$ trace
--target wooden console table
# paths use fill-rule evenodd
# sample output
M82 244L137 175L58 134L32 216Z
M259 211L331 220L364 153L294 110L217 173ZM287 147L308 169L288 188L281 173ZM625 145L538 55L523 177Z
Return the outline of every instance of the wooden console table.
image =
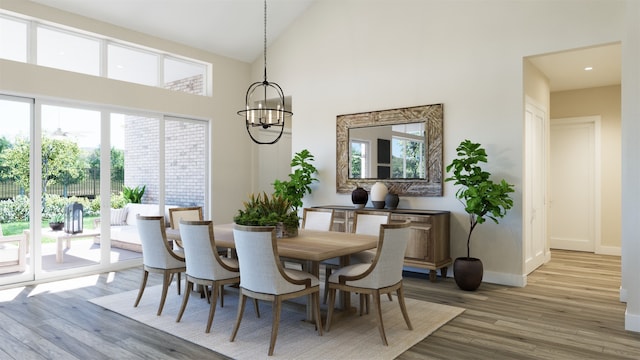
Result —
M328 205L315 207L334 210L334 220L332 231L351 232L353 221L353 214L355 210L376 211L391 211L391 222L403 222L407 220L411 221L411 236L405 254L405 266L429 269L429 277L432 282L437 279L437 270L440 270L442 278L446 278L448 266L452 265L452 260L450 256L450 238L449 231L450 211L430 210L396 209L394 210L369 208L357 209L352 206Z

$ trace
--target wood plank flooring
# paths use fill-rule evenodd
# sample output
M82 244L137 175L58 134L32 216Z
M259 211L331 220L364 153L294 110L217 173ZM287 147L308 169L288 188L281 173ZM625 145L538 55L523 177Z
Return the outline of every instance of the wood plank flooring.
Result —
M450 278L431 284L423 274L405 274L406 296L466 308L464 313L400 356L401 359L640 359L640 333L624 331L625 304L619 302L620 257L561 251L552 251L552 261L535 271L528 279L528 287L516 288L484 283L477 292L461 292ZM108 311L86 301L95 297L136 289L139 285L141 268L21 288L0 291L0 359L226 359L211 351ZM410 314L412 321L429 321L418 314ZM149 285L160 284L160 276L151 276Z

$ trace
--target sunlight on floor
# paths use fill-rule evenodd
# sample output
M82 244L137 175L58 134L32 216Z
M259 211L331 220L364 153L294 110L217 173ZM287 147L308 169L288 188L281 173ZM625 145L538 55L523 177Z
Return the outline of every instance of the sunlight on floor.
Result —
M0 291L0 303L9 302L13 301L22 292L26 288L22 287L17 287L19 288L13 288Z
M78 289L84 287L95 286L100 278L99 274L93 275L52 282L36 285L29 295L29 296L33 296L44 293L54 293L61 292L73 289Z

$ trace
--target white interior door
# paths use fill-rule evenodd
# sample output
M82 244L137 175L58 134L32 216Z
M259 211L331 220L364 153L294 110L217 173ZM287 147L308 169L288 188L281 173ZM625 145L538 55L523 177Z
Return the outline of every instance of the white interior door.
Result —
M556 249L595 252L599 215L599 183L598 179L599 169L597 158L599 154L597 130L599 126L600 117L583 117L577 118L551 120L551 188L550 225L551 247Z
M549 252L546 229L546 209L545 205L547 172L545 163L547 142L545 137L547 122L547 112L543 107L535 105L528 100L525 107L525 163L524 216L523 232L524 236L525 268L525 273L528 274L547 261Z

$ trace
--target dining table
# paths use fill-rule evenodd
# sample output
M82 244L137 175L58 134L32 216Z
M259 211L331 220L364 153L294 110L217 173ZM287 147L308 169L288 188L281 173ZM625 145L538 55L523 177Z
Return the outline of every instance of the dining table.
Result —
M341 267L349 264L349 256L362 251L377 248L378 236L341 232L312 230L298 229L298 236L278 239L277 244L278 253L281 258L295 259L304 262L306 271L316 276L320 275L320 263L328 259L339 258ZM235 249L233 231L234 223L214 224L214 238L217 247ZM351 310L350 295L340 292L338 302L341 308L347 310ZM167 228L166 233L168 239L181 241L179 230ZM313 314L311 303L311 296L307 300L306 312L307 320L312 322Z

